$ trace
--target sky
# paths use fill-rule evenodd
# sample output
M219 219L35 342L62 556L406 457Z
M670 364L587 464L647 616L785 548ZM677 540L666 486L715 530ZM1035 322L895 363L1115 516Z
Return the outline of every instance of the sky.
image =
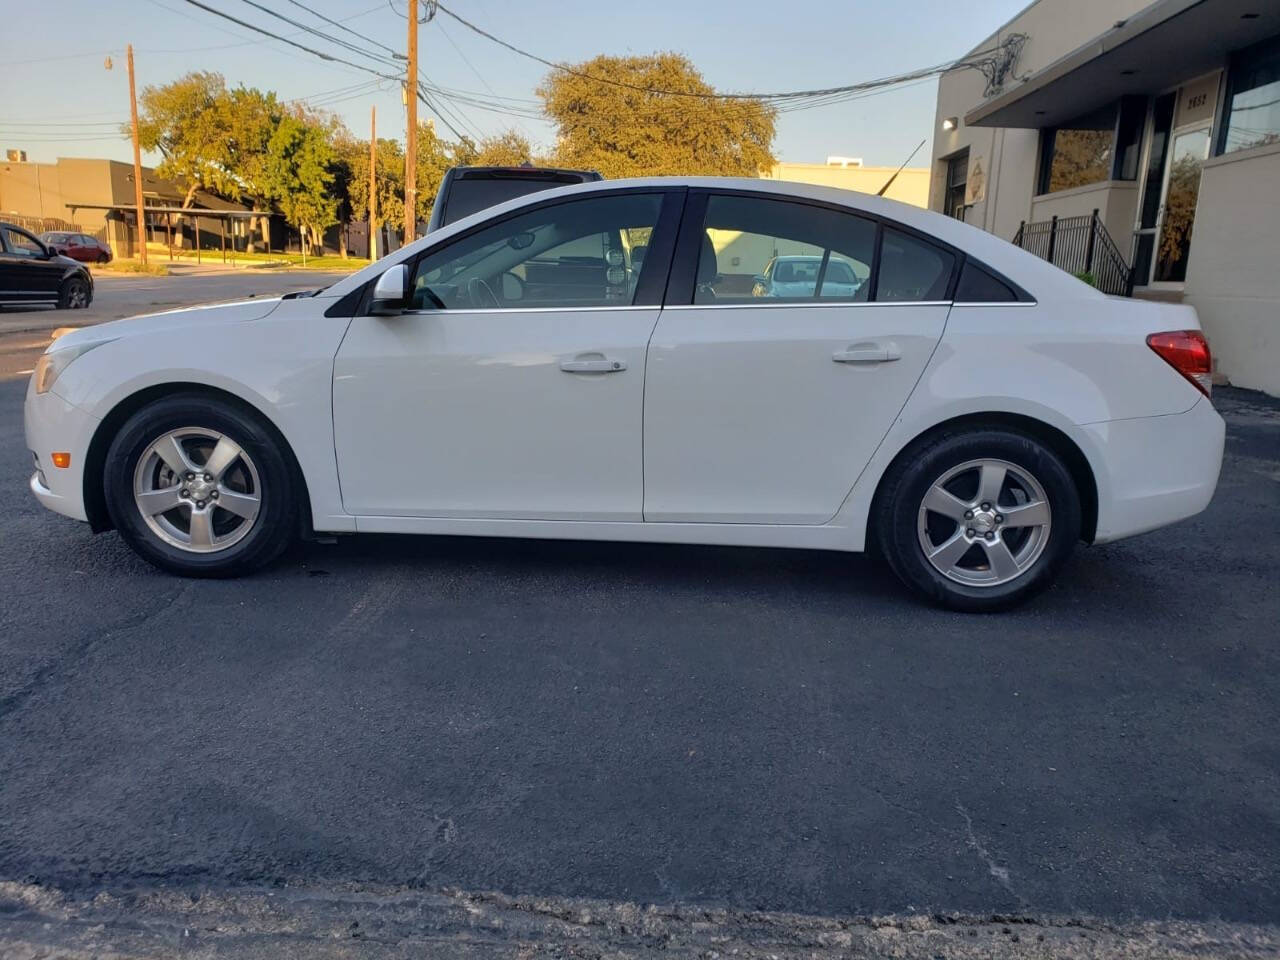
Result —
M117 129L129 117L125 45L134 44L138 87L169 82L192 70L220 71L229 83L273 90L283 99L302 98L337 113L354 134L367 138L370 106L377 107L379 137L403 137L405 113L398 85L264 37L181 0L69 0L47 3L4 0L0 51L7 68L0 73L0 149L25 149L32 162L86 156L132 161L131 147ZM959 57L1026 5L1027 0L972 0L959 8L953 0L808 0L799 6L761 0L655 0L615 3L604 0L449 0L448 7L502 39L555 62L577 63L599 54L636 55L668 50L685 54L718 91L774 91L824 88L896 74ZM926 138L912 165L928 163L937 81L929 80L877 95L780 116L774 152L781 161L821 163L830 155L861 157L867 165L897 166ZM518 56L441 14L419 28L420 67L439 87L528 101L549 68ZM313 17L308 8L399 52L407 39L404 0L253 0L262 6L378 53L377 48ZM444 120L473 137L515 128L546 149L554 143L554 130L548 123L457 104ZM294 40L387 73L392 70L326 43L254 7L248 0L201 0L205 4Z

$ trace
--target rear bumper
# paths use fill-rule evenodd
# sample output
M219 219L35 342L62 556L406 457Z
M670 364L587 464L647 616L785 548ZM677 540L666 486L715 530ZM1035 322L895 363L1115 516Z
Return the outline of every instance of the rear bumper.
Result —
M1098 487L1098 518L1095 543L1103 543L1143 533L1198 514L1208 505L1216 489L1223 456L1225 423L1207 399L1203 399L1183 414L1101 422L1082 427L1095 448L1095 477Z
M83 489L83 471L89 444L100 421L62 398L52 391L37 395L29 383L24 410L24 422L27 447L35 457L36 468L29 485L33 494L44 506L56 512L80 521L87 521ZM51 456L54 451L70 453L71 461L68 468L53 467Z

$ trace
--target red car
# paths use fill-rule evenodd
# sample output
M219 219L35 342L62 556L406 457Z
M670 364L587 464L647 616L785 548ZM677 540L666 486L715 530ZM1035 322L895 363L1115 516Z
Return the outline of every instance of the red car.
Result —
M40 234L40 240L60 254L82 262L107 263L112 259L112 251L106 244L92 236L73 232L54 231Z

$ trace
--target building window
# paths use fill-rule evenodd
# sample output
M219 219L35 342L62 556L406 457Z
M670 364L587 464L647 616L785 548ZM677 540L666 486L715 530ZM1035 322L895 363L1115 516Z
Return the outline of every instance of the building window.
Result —
M947 161L946 184L943 212L947 215L960 220L964 219L966 189L968 173L969 152L966 150Z
M1112 176L1112 164L1116 135L1117 105L1113 104L1056 128L1042 130L1041 162L1038 193L1045 194L1103 182Z
M1280 36L1234 54L1230 64L1225 114L1216 151L1222 154L1280 142Z

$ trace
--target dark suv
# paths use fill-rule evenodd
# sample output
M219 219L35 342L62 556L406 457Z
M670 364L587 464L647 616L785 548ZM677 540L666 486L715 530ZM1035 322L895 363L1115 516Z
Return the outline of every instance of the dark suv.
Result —
M475 167L457 166L446 172L435 200L427 230L432 231L484 209L515 198L543 190L571 184L603 180L599 172L528 166L510 167Z

